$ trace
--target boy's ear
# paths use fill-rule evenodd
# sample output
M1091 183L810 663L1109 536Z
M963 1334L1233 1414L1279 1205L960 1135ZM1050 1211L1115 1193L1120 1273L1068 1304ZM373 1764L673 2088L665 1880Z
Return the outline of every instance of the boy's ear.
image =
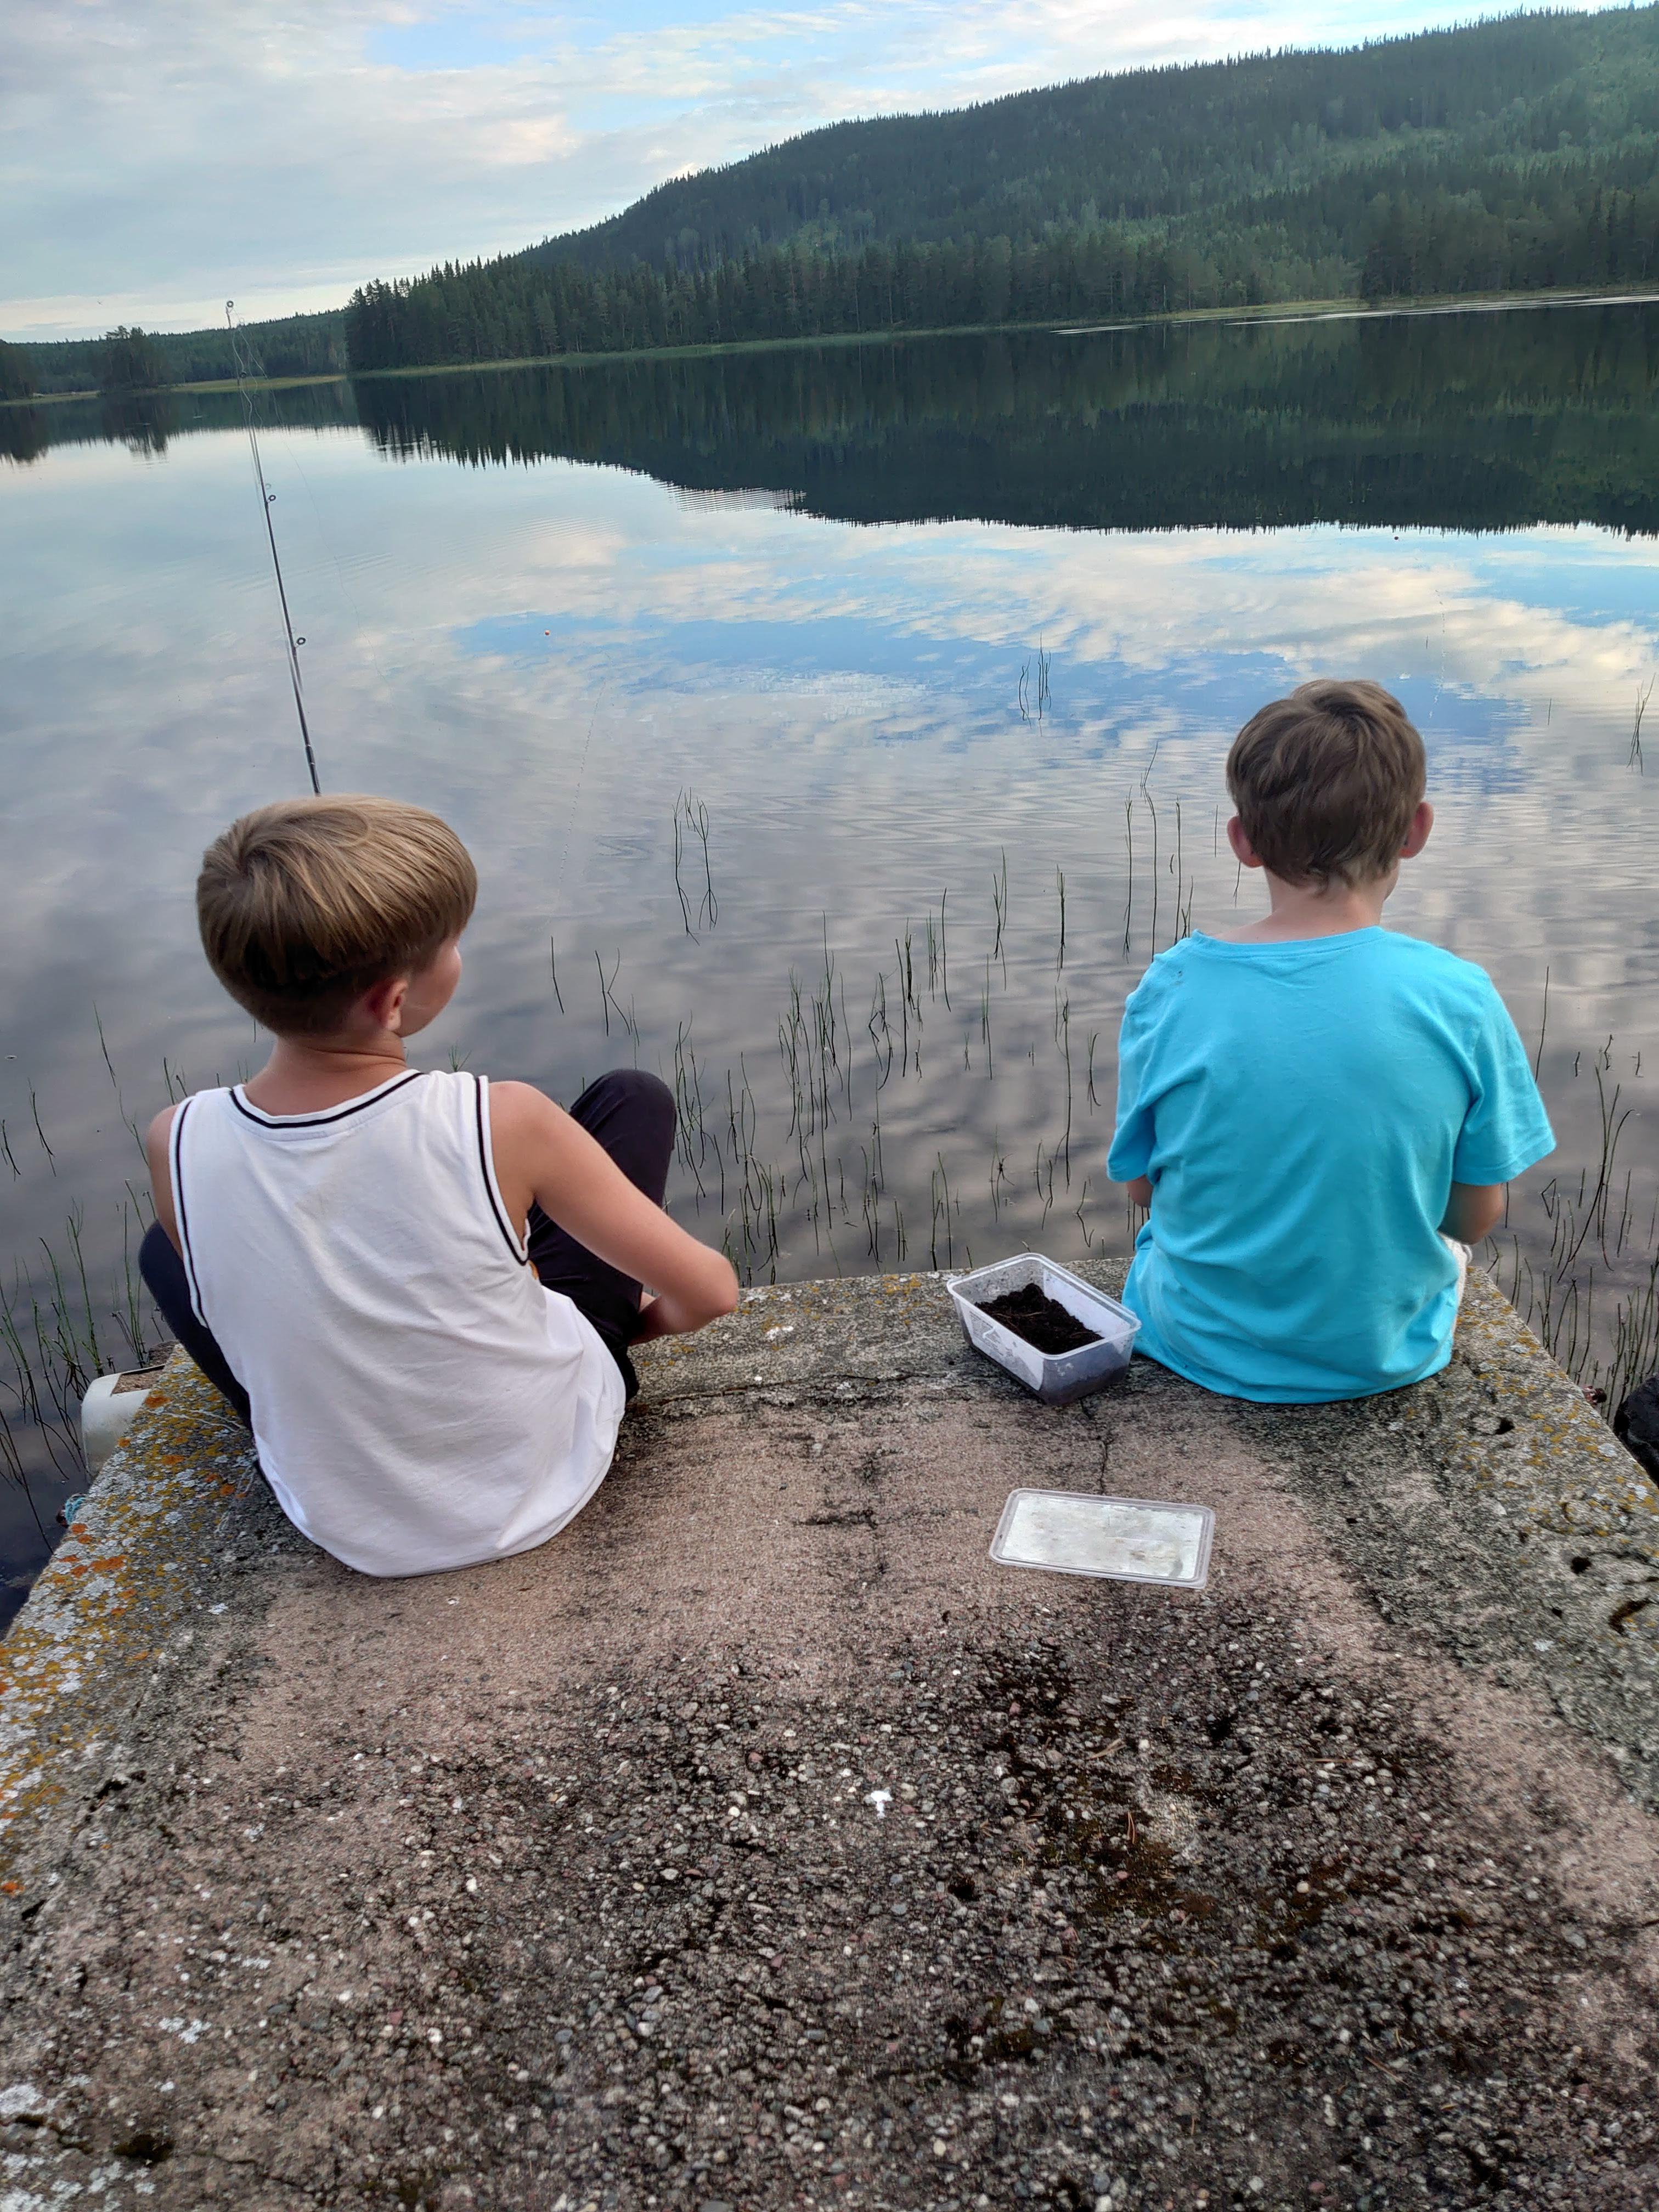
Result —
M1427 800L1419 802L1413 813L1406 839L1401 848L1401 857L1402 860L1413 859L1419 854L1428 841L1434 823L1434 810Z
M1260 868L1264 865L1251 844L1239 817L1235 814L1225 827L1231 848L1242 866L1251 869Z
M398 1030L403 1005L408 991L410 980L406 975L386 979L371 988L358 1003L362 1012L370 1018L377 1028L395 1032Z

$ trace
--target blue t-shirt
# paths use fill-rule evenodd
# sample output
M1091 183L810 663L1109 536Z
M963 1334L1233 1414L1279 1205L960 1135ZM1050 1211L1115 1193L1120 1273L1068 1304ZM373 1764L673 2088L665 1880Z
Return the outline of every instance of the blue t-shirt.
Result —
M1553 1137L1513 1023L1485 971L1428 943L1374 927L1322 939L1233 944L1193 934L1157 958L1127 1001L1121 1029L1117 1121L1108 1170L1118 1182L1150 1176L1155 1203L1139 1237L1124 1298L1143 1323L1136 1348L1208 1389L1261 1401L1318 1402L1362 1396L1414 1382L1448 1363L1456 1310L1456 1258L1438 1232L1453 1182L1486 1186L1507 1182L1553 1149Z

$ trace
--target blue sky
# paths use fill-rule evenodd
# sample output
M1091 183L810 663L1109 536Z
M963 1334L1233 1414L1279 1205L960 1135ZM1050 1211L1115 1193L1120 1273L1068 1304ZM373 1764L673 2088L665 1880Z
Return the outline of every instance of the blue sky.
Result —
M0 187L8 216L0 248L0 336L76 337L123 319L177 329L218 319L228 295L251 316L337 304L363 277L415 271L438 259L504 251L613 212L656 183L840 118L949 106L1104 70L1297 45L1340 45L1455 20L1469 10L1427 0L1176 1L1154 10L1139 0L813 0L769 9L729 0L617 0L610 6L562 7L534 0L9 0L0 74Z

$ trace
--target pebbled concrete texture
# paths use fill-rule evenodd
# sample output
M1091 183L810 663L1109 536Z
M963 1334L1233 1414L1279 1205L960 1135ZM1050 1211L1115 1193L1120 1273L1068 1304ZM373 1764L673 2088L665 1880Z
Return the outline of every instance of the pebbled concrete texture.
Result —
M651 1347L613 1474L573 1528L538 1554L415 1583L370 1583L317 1554L276 1513L239 1430L188 1364L176 1360L0 1650L1 2207L30 2212L80 2192L126 2204L732 2205L1649 2204L1659 2200L1653 2000L1659 1961L1659 1509L1640 1472L1488 1285L1474 1284L1451 1368L1418 1389L1347 1407L1266 1409L1212 1398L1143 1361L1113 1390L1068 1409L1037 1407L964 1346L939 1279L910 1275L758 1292L704 1337ZM1201 1597L995 1569L985 1552L1008 1489L1028 1484L1209 1502L1218 1516L1213 1579Z

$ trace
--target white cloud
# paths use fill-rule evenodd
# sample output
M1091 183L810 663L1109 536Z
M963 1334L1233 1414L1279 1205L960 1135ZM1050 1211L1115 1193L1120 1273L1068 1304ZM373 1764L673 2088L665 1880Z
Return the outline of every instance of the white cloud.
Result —
M0 260L0 327L13 336L70 336L124 319L179 328L216 319L228 294L255 314L330 305L365 276L422 268L435 259L504 251L613 212L658 181L842 117L956 104L1106 69L1308 42L1340 43L1457 12L1432 0L1330 0L1311 13L1274 4L1193 5L1159 13L1125 0L842 0L779 12L696 6L696 0L627 0L603 15L537 4L428 6L381 0L11 0L0 70L0 180L9 216Z

